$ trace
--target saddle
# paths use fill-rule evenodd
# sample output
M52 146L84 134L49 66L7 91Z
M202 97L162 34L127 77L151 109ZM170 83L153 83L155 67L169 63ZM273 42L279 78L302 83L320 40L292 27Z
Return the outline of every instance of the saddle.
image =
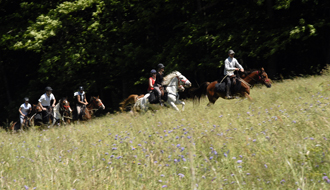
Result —
M240 79L235 75L231 76L230 75L230 79L232 80L231 90L231 94L235 94L235 93L239 92L239 91L241 87L241 81L236 79ZM225 80L221 80L224 78L222 76L220 81L219 79L217 84L215 84L215 91L219 93L225 93L226 91L226 84Z
M161 102L159 102L158 93L154 90L153 90L150 92L150 96L148 98L150 103L153 104L157 104ZM166 102L168 98L168 92L166 90L165 91L163 87L160 87L161 93L161 99L165 101Z

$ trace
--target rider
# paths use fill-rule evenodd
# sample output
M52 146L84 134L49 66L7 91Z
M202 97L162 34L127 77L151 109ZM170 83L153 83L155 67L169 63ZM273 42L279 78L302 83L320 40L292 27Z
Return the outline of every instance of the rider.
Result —
M77 98L77 102L76 106L77 114L78 118L82 119L82 113L84 112L82 112L86 107L88 104L86 97L86 94L82 85L81 87L80 85L79 90L79 91L74 93Z
M49 113L51 109L49 108L54 108L56 103L56 101L55 97L52 93L53 89L51 87L47 86L45 89L46 93L42 95L38 101L39 106L42 108L42 113L43 123L45 124L49 124L49 118L52 117ZM53 100L52 106L51 104L51 100Z
M234 71L239 70L242 72L244 72L244 70L243 68L234 57L235 53L233 50L229 50L228 53L229 57L225 60L224 74L226 77L226 98L230 99L231 98L230 93L231 83L230 76L232 76L234 75Z
M163 104L161 98L161 94L160 87L162 86L164 71L165 66L161 63L160 62L157 66L158 70L156 71L158 71L156 75L156 80L154 86L155 91L158 93L159 101L161 106L163 106Z
M156 79L156 75L157 73L155 69L152 69L150 73L151 73L151 77L149 79L149 83L147 91L149 92L153 90L154 90L154 86Z
M23 124L25 119L25 115L26 117L32 109L31 104L29 102L29 98L25 97L24 99L24 103L20 106L19 110L20 116L19 115L21 127Z

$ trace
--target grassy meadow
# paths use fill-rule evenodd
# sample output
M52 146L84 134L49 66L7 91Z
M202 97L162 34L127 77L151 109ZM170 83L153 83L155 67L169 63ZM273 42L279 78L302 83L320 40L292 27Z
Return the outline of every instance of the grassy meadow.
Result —
M184 112L178 113L171 109L162 109L155 113L150 111L145 114L133 116L129 113L111 114L82 124L50 128L41 130L33 129L13 134L5 131L0 131L0 189L158 189L307 189L330 189L330 140L330 79L330 74L326 75L288 80L273 83L272 88L256 86L251 90L252 103L246 99L223 100L219 99L212 107L206 107L208 100L203 98L198 106L187 100Z

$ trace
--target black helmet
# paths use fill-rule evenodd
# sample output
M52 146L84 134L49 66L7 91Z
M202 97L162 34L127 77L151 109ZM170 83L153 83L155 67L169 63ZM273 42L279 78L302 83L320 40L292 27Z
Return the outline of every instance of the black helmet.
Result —
M24 99L25 103L27 101L28 103L29 99L28 96L27 98L26 96Z
M45 91L52 91L54 90L50 87L48 85L45 89Z
M160 62L157 66L158 69L165 68L165 66L161 63Z
M84 90L83 86L80 86L79 89L79 91L83 91Z

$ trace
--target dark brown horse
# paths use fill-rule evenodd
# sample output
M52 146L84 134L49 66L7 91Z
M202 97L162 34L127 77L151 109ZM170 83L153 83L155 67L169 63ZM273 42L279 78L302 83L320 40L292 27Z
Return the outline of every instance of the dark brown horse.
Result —
M254 86L256 83L260 83L265 84L269 89L271 86L271 82L267 74L264 69L264 68L259 69L261 70L256 70L247 72L242 74L241 77L242 80L240 89L237 91L237 95L241 96L242 97L246 97L250 100L253 100L250 96L250 87ZM219 82L220 81L215 81L210 83L208 82L203 83L200 87L196 89L192 92L197 99L200 100L200 99L203 94L207 95L209 101L208 106L215 103L216 101L219 97L224 98L225 98L226 94L227 93L223 92L216 91L216 86Z
M94 114L94 111L96 111L100 109L100 108L105 109L105 107L101 100L101 98L100 100L98 95L98 97L92 96L89 103L83 111L83 117L82 115L83 120L89 120L91 119L93 114Z
M138 99L144 97L143 93L141 96L140 94L140 96L136 94L133 94L131 95L127 98L118 104L121 106L119 108L121 112L122 112L127 109L131 110L131 109Z

